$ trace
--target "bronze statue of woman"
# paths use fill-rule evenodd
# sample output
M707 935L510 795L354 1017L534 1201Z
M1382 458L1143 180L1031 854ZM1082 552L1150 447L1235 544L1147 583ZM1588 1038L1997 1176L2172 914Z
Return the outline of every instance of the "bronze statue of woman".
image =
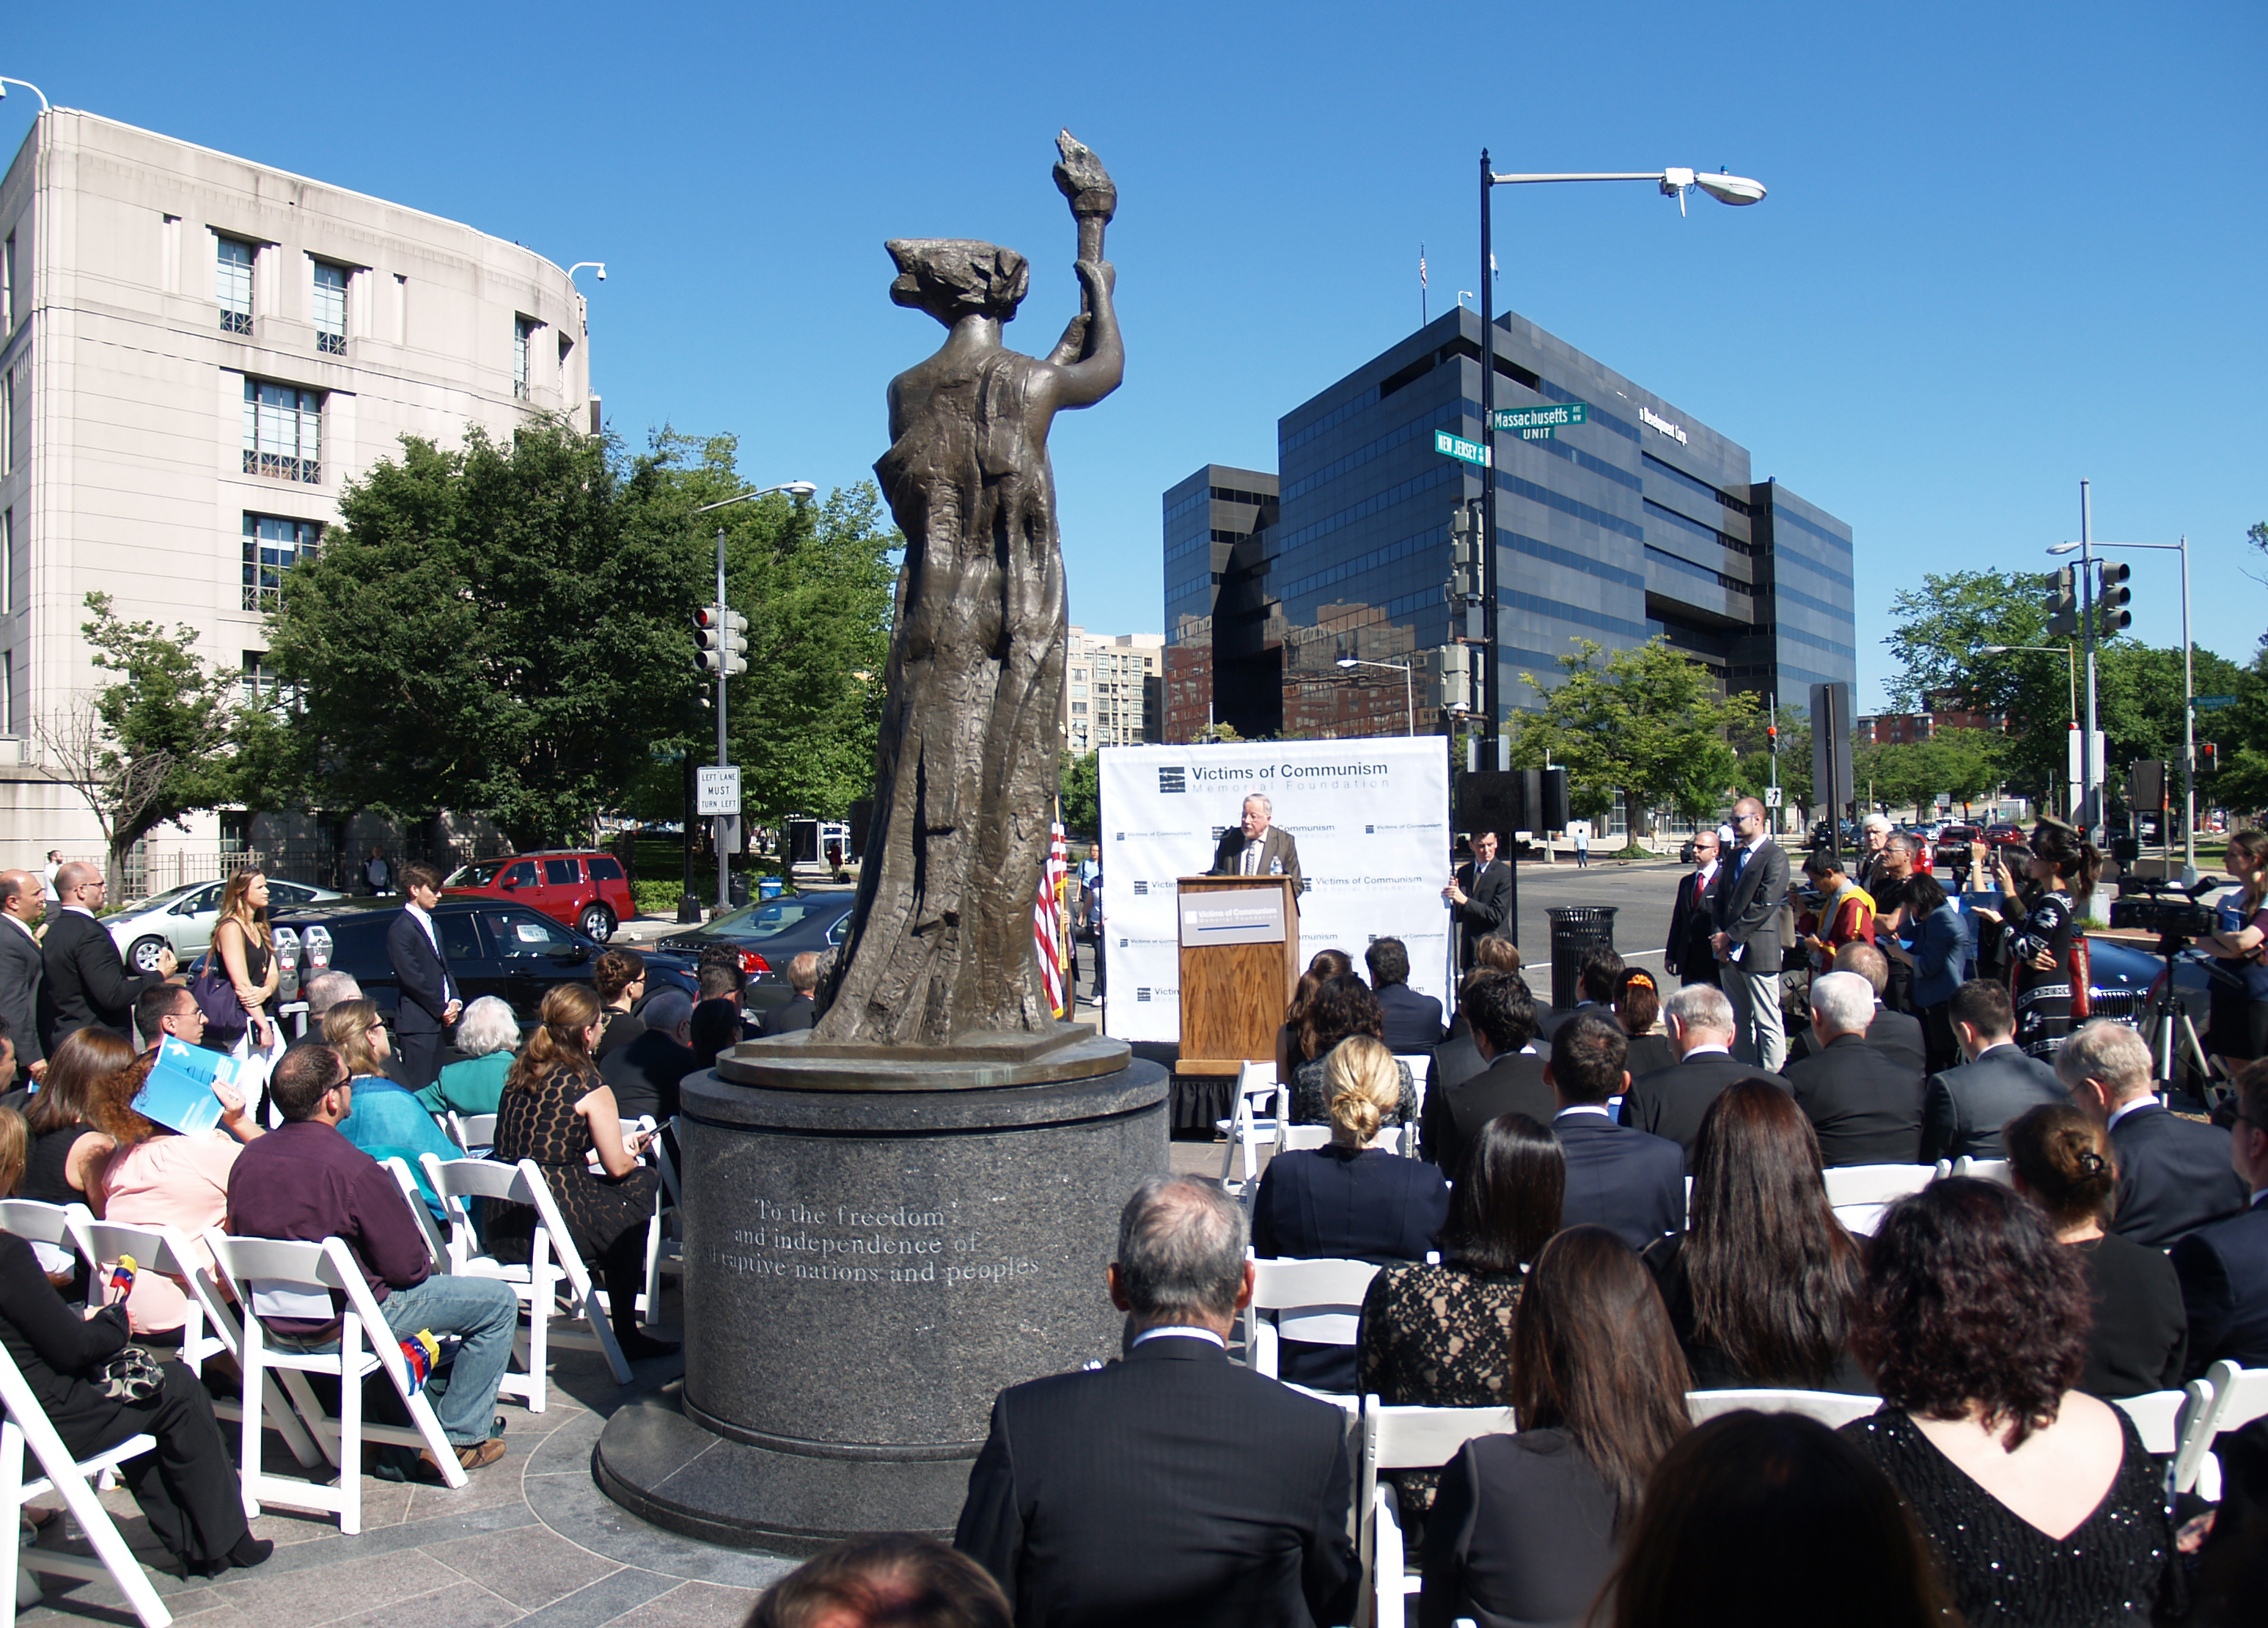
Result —
M1094 155L1064 132L1055 175L1079 225L1082 308L1046 360L1005 350L1001 333L1027 290L1028 266L1018 253L987 243L946 239L892 240L894 302L928 312L949 330L942 348L889 385L890 448L874 468L906 542L880 723L874 810L850 935L828 980L814 1042L944 1047L982 1035L1039 1035L1057 1028L1035 962L1032 906L1049 838L1064 677L1067 607L1047 436L1055 413L1098 402L1121 383L1123 357L1112 302L1114 272L1101 256L1103 227L1115 210L1116 191Z

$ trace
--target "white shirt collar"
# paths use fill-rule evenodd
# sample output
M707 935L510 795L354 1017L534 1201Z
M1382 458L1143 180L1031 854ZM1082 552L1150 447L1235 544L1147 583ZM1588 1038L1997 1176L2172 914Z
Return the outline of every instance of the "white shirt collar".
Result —
M1768 839L1768 832L1760 832L1757 836L1742 845L1744 851L1754 854Z
M2120 1120L2139 1109L2158 1106L2157 1099L2154 1094L2146 1093L2111 1111L2107 1122L2106 1129L2114 1128Z
M1681 1061L1701 1056L1712 1055L1730 1055L1730 1045L1713 1042L1703 1042L1688 1048L1681 1057Z
M1137 1336L1131 1343L1136 1345L1160 1337L1187 1337L1207 1341L1226 1351L1226 1342L1221 1336L1210 1330L1187 1326L1167 1326L1150 1329Z
M81 904L67 904L63 907L64 910L76 912L90 919L96 919L94 910Z
M1604 1104L1572 1104L1560 1110L1555 1116L1555 1122L1577 1114L1592 1115L1611 1119L1612 1115Z

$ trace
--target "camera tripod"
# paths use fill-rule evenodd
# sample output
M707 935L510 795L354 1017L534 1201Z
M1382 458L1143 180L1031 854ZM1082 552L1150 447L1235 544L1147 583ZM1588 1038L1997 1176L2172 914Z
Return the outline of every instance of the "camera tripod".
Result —
M2154 1088L2163 1096L2176 1089L2178 1064L2185 1062L2195 1068L2199 1100L2209 1110L2212 1070L2202 1043L2181 998L2175 978L2176 958L2191 942L2183 935L2161 932L2154 953L2164 962L2164 976L2154 984L2154 996L2140 1026L2152 1051Z

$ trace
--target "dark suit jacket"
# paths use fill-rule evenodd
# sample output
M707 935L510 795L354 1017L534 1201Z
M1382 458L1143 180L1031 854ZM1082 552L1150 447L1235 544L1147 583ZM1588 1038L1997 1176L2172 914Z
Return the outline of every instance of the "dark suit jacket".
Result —
M1384 1042L1396 1054L1427 1053L1442 1042L1445 1033L1440 1000L1412 991L1406 983L1388 984L1375 991L1383 1016Z
M2118 1174L2110 1231L2140 1243L2165 1249L2205 1226L2243 1212L2250 1196L2231 1167L2231 1138L2228 1130L2180 1118L2153 1101L2122 1116L2110 1131Z
M1665 947L1665 970L1688 983L1716 983L1719 967L1709 941L1713 927L1711 892L1702 887L1698 870L1687 873L1679 881ZM1709 880L1711 888L1726 873L1722 858Z
M2052 1068L2008 1042L1986 1050L1971 1062L1931 1076L1926 1083L1921 1162L1962 1157L1997 1160L2007 1157L2000 1133L2006 1124L2036 1105L2067 1101L2068 1094Z
M786 1002L768 1013L757 1028L760 1037L811 1029L815 1024L815 1000L811 994L796 993Z
M404 907L388 928L386 939L389 961L398 982L400 994L395 1016L395 1031L404 1034L438 1034L446 1027L443 1017L448 1004L448 982L446 962L417 919Z
M1469 1025L1461 1013L1452 1023L1448 1037L1434 1049L1432 1064L1429 1076L1429 1105L1432 1093L1464 1083L1484 1070L1487 1064L1482 1060L1472 1037Z
M2113 1234L2070 1245L2085 1264L2095 1312L2087 1364L2075 1389L2107 1400L2179 1388L2183 1383L2187 1328L2181 1284L2165 1253Z
M0 1014L6 1018L19 1070L46 1057L40 1038L39 1009L44 971L42 947L26 932L0 921Z
M1430 1084L1421 1121L1421 1144L1425 1155L1454 1180L1466 1145L1489 1121L1505 1113L1521 1112L1547 1127L1558 1109L1556 1095L1543 1079L1543 1057L1536 1054L1512 1053L1498 1057L1489 1066L1458 1087L1447 1088Z
M1477 1437L1461 1448L1443 1473L1433 1512L1426 1523L1423 1567L1424 1588L1417 1619L1421 1628L1448 1628L1457 1618L1470 1617L1482 1628L1517 1628L1518 1624L1582 1621L1613 1566L1616 1501L1602 1477L1563 1430L1546 1428Z
M1786 1073L1795 1096L1817 1133L1823 1167L1918 1162L1921 1137L1922 1079L1918 1072L1896 1063L1857 1035L1844 1035L1830 1042L1822 1052L1786 1065Z
M1258 874L1270 874L1272 865L1280 862L1283 873L1290 876L1297 885L1302 880L1295 841L1290 833L1271 824L1263 835ZM1241 857L1246 842L1241 827L1233 825L1224 833L1217 850L1211 873L1217 875L1241 874Z
M615 1094L620 1116L631 1119L650 1114L662 1123L679 1111L681 1083L685 1075L709 1065L689 1047L679 1044L670 1034L648 1028L628 1044L608 1054L600 1063L600 1073Z
M158 973L127 973L120 951L106 929L91 917L70 909L51 913L42 947L42 978L38 1006L40 1042L48 1054L63 1035L98 1023L129 1037L133 1004L145 990L166 980Z
M2181 1287L2189 1330L2186 1378L2199 1376L2215 1359L2232 1359L2247 1367L2268 1366L2268 1199L2242 1213L2198 1229L2175 1245L2170 1257Z
M1561 1227L1589 1224L1608 1227L1640 1252L1666 1233L1682 1231L1685 1222L1684 1158L1676 1143L1618 1123L1599 1113L1572 1111L1561 1114L1550 1126L1564 1149L1566 1168Z
M1351 1498L1344 1414L1234 1364L1208 1341L1168 1336L1136 1344L1125 1359L1098 1370L1057 1375L1005 1389L994 1402L989 1436L973 1467L954 1546L985 1567L1007 1593L1019 1628L1306 1628L1350 1620L1359 1574L1346 1525Z
M1619 1117L1622 1123L1677 1143L1683 1151L1689 1171L1702 1122L1716 1098L1732 1084L1751 1076L1763 1078L1792 1093L1793 1089L1783 1077L1735 1059L1724 1051L1694 1053L1674 1065L1638 1078L1625 1094Z
M1514 879L1511 863L1499 856L1476 876L1473 864L1459 866L1455 873L1457 887L1467 895L1467 903L1452 907L1453 918L1461 929L1460 969L1469 969L1474 961L1474 946L1480 938L1494 935L1505 938L1513 906Z
M1911 1014L1892 1010L1878 1001L1864 1037L1866 1042L1902 1066L1909 1067L1919 1080L1926 1072L1926 1042L1919 1019ZM1814 1030L1808 1026L1789 1038L1786 1064L1816 1054L1821 1049Z
M1724 869L1712 895L1713 930L1725 932L1734 947L1754 942L1756 947L1751 954L1770 957L1778 954L1777 917L1788 888L1789 869L1787 857L1777 843L1767 838L1734 878L1733 873L1737 850L1724 856ZM1747 956L1741 963L1744 970L1756 970Z

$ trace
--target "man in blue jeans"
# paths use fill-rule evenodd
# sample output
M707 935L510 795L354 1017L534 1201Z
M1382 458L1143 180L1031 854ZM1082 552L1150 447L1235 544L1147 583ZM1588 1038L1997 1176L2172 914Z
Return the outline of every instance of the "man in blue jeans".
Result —
M505 1444L490 1433L498 1385L512 1356L518 1322L518 1300L510 1285L490 1278L431 1274L423 1235L392 1176L337 1131L352 1107L353 1088L345 1063L329 1045L307 1041L287 1050L269 1076L272 1099L287 1123L247 1145L230 1174L229 1229L234 1235L310 1241L337 1236L360 1266L395 1338L404 1340L424 1330L461 1342L445 1381L438 1378L428 1393L446 1436L468 1471L502 1459ZM335 1349L336 1321L269 1317L265 1325L278 1337L310 1341L309 1350ZM439 1468L427 1449L419 1455L437 1476Z

